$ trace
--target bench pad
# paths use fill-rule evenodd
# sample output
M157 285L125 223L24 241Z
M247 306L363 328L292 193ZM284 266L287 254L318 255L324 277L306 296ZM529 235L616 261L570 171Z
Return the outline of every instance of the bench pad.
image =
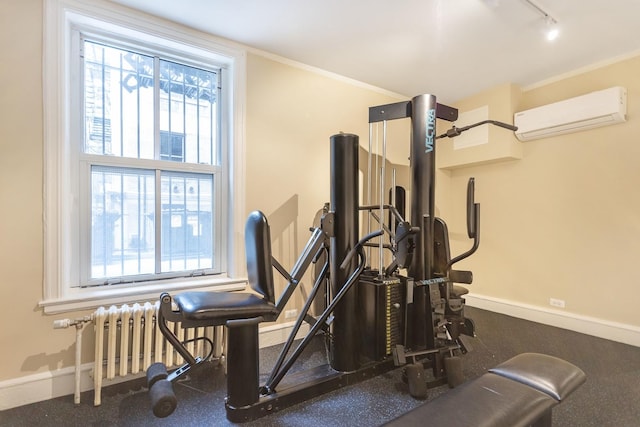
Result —
M561 401L586 381L586 375L581 369L566 361L552 356L535 353L522 353L489 370L493 373L527 385L547 394L558 401Z
M385 424L387 426L436 426L459 427L506 427L529 426L559 402L544 393L509 379L493 374L486 374L474 380L466 383L445 393L437 398L422 405Z
M562 401L586 380L586 376L582 370L567 361L551 356L534 353L523 353L489 370L489 372L474 380L468 382L416 408L385 424L391 426L425 426L480 427L545 426L552 426L551 409Z
M278 311L275 305L259 295L248 293L220 292L193 291L179 294L174 297L174 301L180 310L184 319L192 321L209 321L220 324L227 320L263 317L267 320L278 316Z

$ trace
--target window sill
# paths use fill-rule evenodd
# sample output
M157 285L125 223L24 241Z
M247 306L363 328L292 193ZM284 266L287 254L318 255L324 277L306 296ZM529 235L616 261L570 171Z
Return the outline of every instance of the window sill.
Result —
M56 314L60 313L95 309L101 306L141 303L148 301L153 302L157 301L161 292L177 292L191 290L228 292L233 291L240 291L246 288L247 278L209 278L196 281L176 281L132 288L125 285L115 285L106 287L81 289L72 291L67 295L60 298L44 300L39 303L39 307L43 308L45 314Z

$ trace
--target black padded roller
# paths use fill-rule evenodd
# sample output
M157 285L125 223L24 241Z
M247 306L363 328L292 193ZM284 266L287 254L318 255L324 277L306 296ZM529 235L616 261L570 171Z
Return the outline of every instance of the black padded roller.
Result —
M149 389L159 380L166 379L168 376L167 367L162 363L158 362L150 365L146 372L147 382L147 386Z
M448 384L450 388L454 388L458 386L464 382L462 358L458 356L451 356L444 359L444 365Z
M424 366L420 363L413 363L406 366L405 370L408 382L409 390L410 395L415 398L420 399L427 399L428 392L425 374Z
M153 414L159 418L165 418L173 413L177 406L177 399L174 393L172 383L165 379L160 379L154 383L149 392L150 398L151 398Z

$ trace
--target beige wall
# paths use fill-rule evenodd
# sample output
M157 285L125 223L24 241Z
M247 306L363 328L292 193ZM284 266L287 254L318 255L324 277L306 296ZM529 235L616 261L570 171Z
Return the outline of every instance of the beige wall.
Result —
M482 205L482 241L479 253L459 266L474 269L473 293L547 307L549 296L566 300L567 312L640 326L634 303L640 297L635 261L640 250L640 192L636 189L639 180L640 90L640 60L636 58L522 93L520 110L617 84L629 89L629 121L622 125L525 143L523 160L439 172L438 208L456 238L464 235L464 189L468 175L477 177L477 199ZM43 255L43 211L42 60L42 4L40 0L4 0L0 17L0 46L3 52L0 70L0 143L3 149L0 158L0 281L4 300L0 312L1 382L73 364L74 336L72 330L52 330L53 319L79 316L80 312L46 317L37 306L42 297ZM341 131L359 134L365 147L368 133L367 107L397 101L390 96L249 53L246 143L246 210L261 209L270 217L274 231L274 253L288 268L303 247L313 215L329 197L329 136ZM393 124L391 156L401 164L406 129ZM86 335L82 362L92 361L90 333ZM469 245L462 237L454 242L454 252Z
M3 308L0 312L0 344L2 353L0 367L0 380L22 376L38 370L53 369L58 365L57 355L67 350L71 343L56 341L52 336L51 319L44 317L37 308L42 296L43 259L43 166L42 55L42 5L40 0L14 1L3 1L0 17L0 49L3 53L0 68L0 140L1 147L0 164L0 285ZM40 357L40 362L32 363L35 357Z
M550 309L549 297L566 300L565 312L638 327L640 322L636 301L640 301L640 273L636 265L640 252L640 119L640 56L617 63L522 92L516 111L522 110L614 86L625 86L628 91L628 121L622 124L523 143L523 159L508 162L457 169L451 172L451 191L455 195L452 212L455 216L449 224L452 232L464 233L464 189L469 175L476 178L477 201L482 204L481 245L476 255L459 265L474 270L474 283L470 288L472 293ZM456 247L463 248L462 239Z

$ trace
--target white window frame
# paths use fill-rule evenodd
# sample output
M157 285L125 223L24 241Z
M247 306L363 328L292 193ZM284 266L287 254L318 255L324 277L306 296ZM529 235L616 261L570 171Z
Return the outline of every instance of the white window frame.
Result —
M44 266L43 299L40 303L46 314L94 308L98 306L157 299L160 292L199 288L203 289L232 290L243 289L246 282L243 239L245 190L244 185L245 158L244 139L244 128L246 85L246 51L231 43L223 42L212 36L101 0L45 0L43 57L44 145ZM81 246L80 227L87 227L87 221L81 221L77 178L71 174L78 169L80 148L71 145L80 143L78 135L81 125L72 122L81 115L78 96L73 96L74 85L78 85L80 70L72 56L78 30L96 32L151 47L167 47L188 55L201 56L205 54L222 67L222 88L221 94L223 136L230 141L223 160L227 178L224 184L228 205L223 215L227 223L223 240L226 248L226 272L220 275L191 278L171 279L137 285L113 285L84 288L78 281L77 271Z

